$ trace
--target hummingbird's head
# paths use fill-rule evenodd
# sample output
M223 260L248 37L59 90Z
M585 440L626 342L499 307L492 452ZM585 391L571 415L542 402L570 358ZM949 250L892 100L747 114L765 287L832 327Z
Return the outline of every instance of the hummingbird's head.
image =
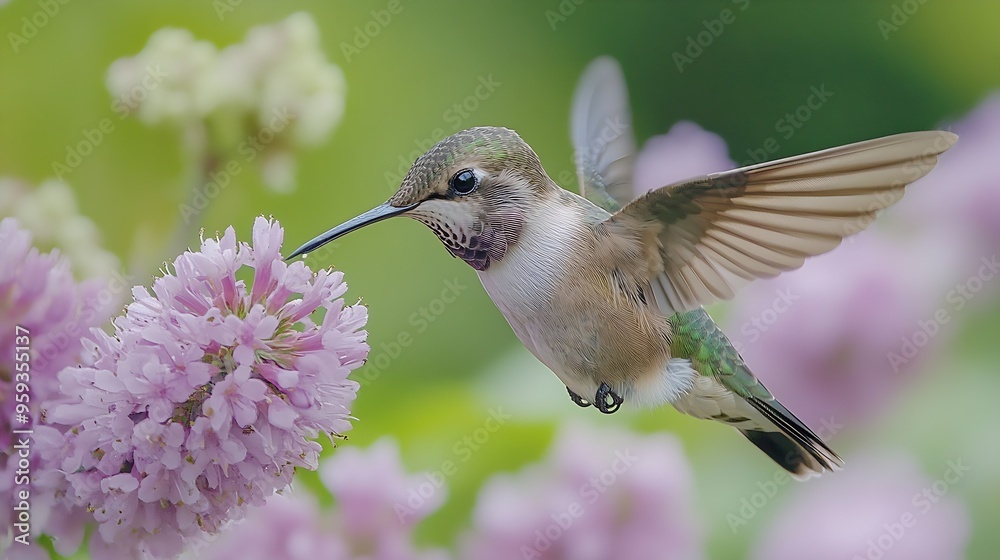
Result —
M492 262L500 260L517 241L528 214L554 185L545 173L536 154L513 130L497 127L480 127L460 131L438 142L414 162L396 193L385 203L327 232L299 248L289 258L309 252L334 239L361 227L392 216L404 215L422 222L432 230L454 256L461 258L478 270L486 270Z

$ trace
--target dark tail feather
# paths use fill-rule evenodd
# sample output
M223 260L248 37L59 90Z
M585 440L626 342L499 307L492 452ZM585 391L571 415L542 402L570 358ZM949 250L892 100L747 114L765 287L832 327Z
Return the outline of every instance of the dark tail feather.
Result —
M828 470L838 470L844 466L843 460L795 416L776 400L766 401L751 396L747 401L769 421L778 431L754 430L740 430L747 438L783 468L798 478L807 478L814 473L818 474Z
M783 468L795 476L801 478L808 478L812 473L822 472L823 466L816 464L817 460L792 440L780 432L771 432L755 430L740 430L749 440Z

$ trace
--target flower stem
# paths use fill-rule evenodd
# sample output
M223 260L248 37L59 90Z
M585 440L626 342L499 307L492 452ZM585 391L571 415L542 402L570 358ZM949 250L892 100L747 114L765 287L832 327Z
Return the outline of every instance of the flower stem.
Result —
M180 205L173 230L167 237L168 241L163 250L162 258L156 259L154 251L140 250L131 260L131 277L136 278L146 277L149 271L158 269L164 261L170 262L176 257L188 249L202 226L202 221L211 198L205 188L211 177L223 164L222 159L215 151L210 148L209 132L204 122L199 121L190 124L183 131L182 144L185 150L188 169L184 199Z
M201 227L203 216L212 198L205 188L214 172L220 167L222 160L210 147L209 133L204 123L200 121L189 126L185 131L184 144L187 148L190 165L187 194L178 216L168 251L168 259L187 250Z

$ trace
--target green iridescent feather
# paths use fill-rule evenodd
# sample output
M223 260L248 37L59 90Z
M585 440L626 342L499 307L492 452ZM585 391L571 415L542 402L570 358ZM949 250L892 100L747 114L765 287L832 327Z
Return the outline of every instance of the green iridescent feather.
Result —
M743 397L753 396L763 400L774 399L770 393L749 370L744 361L727 337L702 307L691 311L677 313L670 318L674 331L671 349L673 357L690 359L694 369L702 375L714 377L728 389Z

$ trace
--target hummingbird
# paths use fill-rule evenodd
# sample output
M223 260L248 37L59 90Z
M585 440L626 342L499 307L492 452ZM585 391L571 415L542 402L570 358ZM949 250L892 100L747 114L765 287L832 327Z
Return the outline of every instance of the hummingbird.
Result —
M904 133L679 181L634 197L631 174L636 151L624 74L616 61L603 56L590 63L574 92L570 120L581 196L562 188L549 177L533 149L514 131L497 126L465 129L439 141L413 163L395 194L389 200L307 242L287 258L302 255L359 228L397 215L412 218L429 227L449 252L475 269L483 286L524 346L563 382L573 403L609 414L623 406L656 407L668 404L682 413L731 425L795 478L803 478L844 467L842 459L767 390L702 306L731 298L746 283L800 267L806 258L833 250L845 236L862 231L878 213L901 198L907 185L928 173L958 136L942 130Z

